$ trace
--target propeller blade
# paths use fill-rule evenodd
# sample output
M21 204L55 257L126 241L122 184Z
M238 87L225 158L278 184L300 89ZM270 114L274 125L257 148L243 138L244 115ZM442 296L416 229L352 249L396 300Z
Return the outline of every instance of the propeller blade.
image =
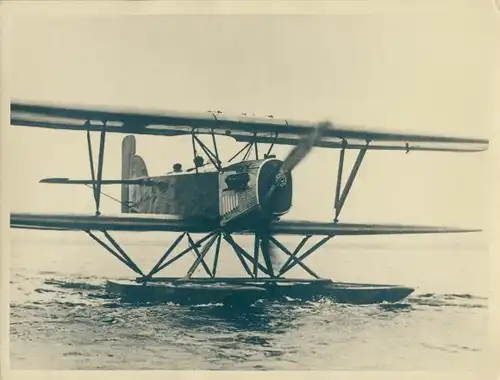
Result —
M280 173L290 172L305 158L312 149L316 143L320 140L325 131L331 128L333 125L329 122L324 122L316 125L308 137L295 146L283 162L280 169Z
M290 172L308 155L314 146L321 138L325 131L331 128L332 124L329 122L323 122L316 125L308 137L295 146L276 171L275 177L278 177L278 175ZM268 205L277 187L277 184L275 180L264 198L264 204Z
M312 149L321 138L325 131L332 127L331 122L324 122L316 125L311 132L309 136L296 145L281 164L276 170L273 176L274 180L265 197L262 203L264 207L264 214L261 223L260 233L261 249L267 268L271 270L271 276L274 277L274 272L279 270L281 264L278 251L275 246L270 244L271 207L269 207L273 195L278 185L278 176L290 172L309 154Z

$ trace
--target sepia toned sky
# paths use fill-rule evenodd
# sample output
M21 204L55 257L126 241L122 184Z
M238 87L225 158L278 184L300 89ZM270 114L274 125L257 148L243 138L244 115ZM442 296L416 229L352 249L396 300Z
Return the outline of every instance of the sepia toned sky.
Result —
M10 27L10 91L13 99L57 102L82 105L128 106L189 111L220 110L228 114L251 113L294 119L319 120L327 118L335 122L388 130L490 138L493 121L493 63L490 14L480 9L467 12L434 12L312 16L227 15L223 16L153 16L34 18L19 18ZM452 225L486 228L490 178L489 153L472 154L368 152L343 211L344 221ZM11 210L41 212L93 212L91 189L38 184L38 180L45 177L89 178L86 138L82 133L15 127L10 129L8 150ZM294 172L294 207L289 218L328 220L332 218L338 151L316 149ZM144 157L151 175L168 172L176 161L188 167L192 159L190 140L186 138L137 137L138 153ZM113 135L107 142L104 178L120 178L120 135ZM240 145L223 137L221 150L227 159ZM119 213L119 205L103 198L103 212ZM118 197L120 189L112 186L105 192ZM276 151L283 157L291 147L283 147ZM355 157L351 152L347 164L351 165Z

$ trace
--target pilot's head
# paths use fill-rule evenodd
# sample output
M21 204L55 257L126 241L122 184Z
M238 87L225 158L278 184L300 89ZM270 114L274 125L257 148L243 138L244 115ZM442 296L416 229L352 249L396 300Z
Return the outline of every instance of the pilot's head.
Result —
M204 161L203 157L200 156L196 156L194 159L195 168L196 167L202 167L204 163Z
M179 163L175 163L177 164L174 164L173 168L174 172L182 172L182 165Z

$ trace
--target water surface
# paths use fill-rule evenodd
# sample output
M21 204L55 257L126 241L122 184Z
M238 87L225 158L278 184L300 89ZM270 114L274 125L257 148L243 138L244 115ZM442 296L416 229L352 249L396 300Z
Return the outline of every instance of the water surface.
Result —
M258 302L246 310L229 310L221 305L199 305L188 307L170 304L156 305L129 305L107 296L103 286L107 279L130 278L134 275L113 257L81 234L67 234L62 238L36 232L25 232L11 241L11 369L129 369L318 370L437 370L477 369L484 366L488 332L487 251L465 247L400 246L382 245L363 246L353 243L327 247L306 262L322 276L344 281L402 284L417 287L415 292L407 301L391 305L356 306L339 305L327 300L312 303L286 302ZM140 240L122 235L123 244L142 267L149 269L162 253L168 241ZM227 248L221 252L223 274L241 275L237 262ZM191 263L187 260L164 274L180 276ZM291 275L302 275L299 270Z

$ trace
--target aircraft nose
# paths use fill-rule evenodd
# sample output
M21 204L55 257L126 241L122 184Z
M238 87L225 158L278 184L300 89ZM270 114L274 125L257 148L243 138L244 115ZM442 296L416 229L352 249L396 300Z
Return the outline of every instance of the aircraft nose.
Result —
M289 211L292 204L292 177L291 173L282 173L278 172L282 162L279 160L272 160L264 162L259 174L258 185L259 202L262 207L270 207L270 211L274 214L281 215ZM267 199L270 189L274 187L271 197Z

